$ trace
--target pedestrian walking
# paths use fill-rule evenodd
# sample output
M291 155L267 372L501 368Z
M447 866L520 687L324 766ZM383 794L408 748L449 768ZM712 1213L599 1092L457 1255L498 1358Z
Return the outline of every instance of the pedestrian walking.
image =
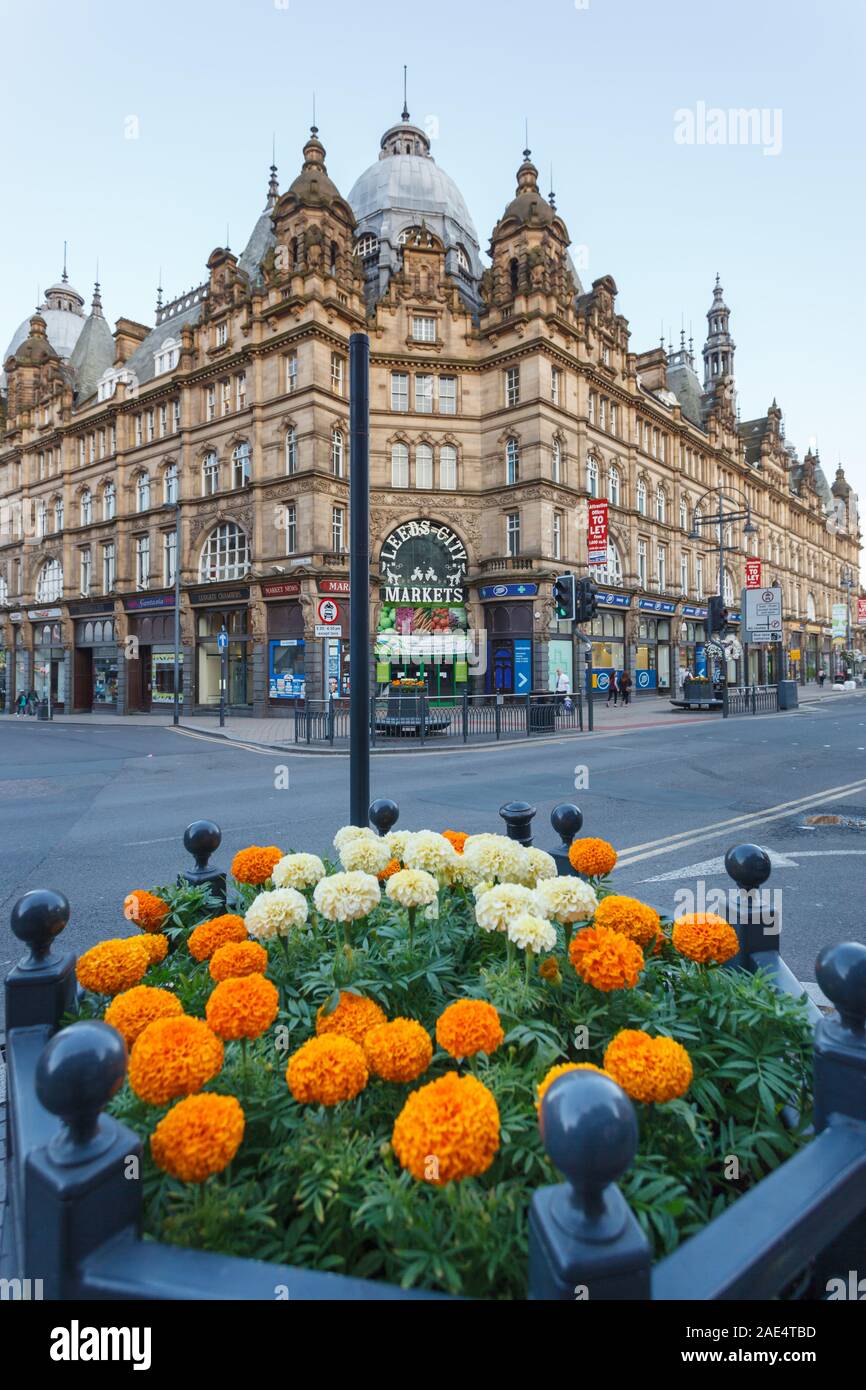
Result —
M628 706L630 699L630 691L632 683L631 678L626 669L620 674L619 687L622 698L622 702L624 706Z
M612 698L615 708L617 704L619 690L618 675L615 669L611 674L608 686L607 705L610 705Z
M826 677L826 673L823 667L818 671L818 677L819 688L823 688L825 681Z
M27 697L27 712L30 717L34 717L37 713L39 700L35 690L31 690Z
M19 694L16 701L16 718L20 718L25 716L27 712L28 696L26 692L22 690Z

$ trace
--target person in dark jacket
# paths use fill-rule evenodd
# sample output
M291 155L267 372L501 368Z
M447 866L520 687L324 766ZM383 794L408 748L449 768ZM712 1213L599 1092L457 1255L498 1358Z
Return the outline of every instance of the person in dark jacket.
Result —
M607 702L608 706L612 701L616 708L619 692L619 685L618 674L615 669L611 674L608 687Z
M26 692L22 690L19 694L16 701L16 718L24 717L27 713L28 697Z
M630 698L630 691L632 683L631 678L628 672L625 669L621 674L619 680L619 689L622 696L623 705L628 705Z

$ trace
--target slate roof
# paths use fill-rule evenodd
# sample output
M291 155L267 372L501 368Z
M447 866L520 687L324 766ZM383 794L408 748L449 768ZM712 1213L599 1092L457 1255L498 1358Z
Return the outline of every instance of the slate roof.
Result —
M77 404L81 404L96 392L98 381L105 371L113 365L115 356L115 346L112 333L103 315L91 313L87 318L69 358L69 368L74 374Z

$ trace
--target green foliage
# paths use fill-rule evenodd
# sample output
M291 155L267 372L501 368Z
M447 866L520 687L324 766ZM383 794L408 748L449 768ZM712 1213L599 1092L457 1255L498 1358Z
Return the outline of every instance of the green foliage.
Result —
M280 1015L268 1035L249 1045L246 1068L239 1044L227 1044L224 1070L207 1089L239 1096L247 1116L244 1142L230 1170L195 1189L157 1171L145 1146L145 1219L147 1235L174 1243L482 1298L525 1298L528 1206L537 1187L559 1180L539 1140L535 1088L552 1064L566 1060L602 1063L607 1042L623 1027L673 1036L689 1050L696 1076L686 1096L661 1106L638 1105L640 1152L620 1184L659 1256L671 1251L805 1142L804 1126L791 1123L792 1110L810 1115L811 1031L803 1005L776 992L766 978L685 962L668 945L648 961L638 988L603 995L578 979L559 944L560 981L525 976L522 958L509 965L502 937L477 931L472 904L460 891L445 891L438 922L418 921L411 947L405 915L387 900L367 921L349 927L348 950L328 922L269 946L269 974L280 989ZM484 1176L438 1188L415 1181L398 1163L390 1144L394 1122L411 1090L459 1066L439 1049L426 1075L411 1086L387 1084L373 1077L360 1097L329 1110L295 1103L283 1078L289 1055L314 1033L317 1009L334 1009L346 988L376 999L389 1015L417 1018L435 1038L436 1017L457 997L485 997L499 1009L506 1039L494 1056L474 1058L470 1068L494 1093L501 1116L501 1150ZM212 984L206 963L195 964L184 945L188 930L216 910L199 889L157 889L171 903L174 949L146 980L176 991L188 1012L202 1017ZM146 1139L166 1110L143 1105L126 1085L112 1103L112 1111Z

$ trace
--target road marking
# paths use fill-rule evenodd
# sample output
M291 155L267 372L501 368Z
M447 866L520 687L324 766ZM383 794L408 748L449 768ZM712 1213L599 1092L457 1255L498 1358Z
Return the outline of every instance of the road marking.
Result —
M640 881L646 883L667 881L683 877L696 878L726 874L724 856L718 856L703 861L645 879ZM787 855L771 850L768 852L772 868L798 868L796 861Z

